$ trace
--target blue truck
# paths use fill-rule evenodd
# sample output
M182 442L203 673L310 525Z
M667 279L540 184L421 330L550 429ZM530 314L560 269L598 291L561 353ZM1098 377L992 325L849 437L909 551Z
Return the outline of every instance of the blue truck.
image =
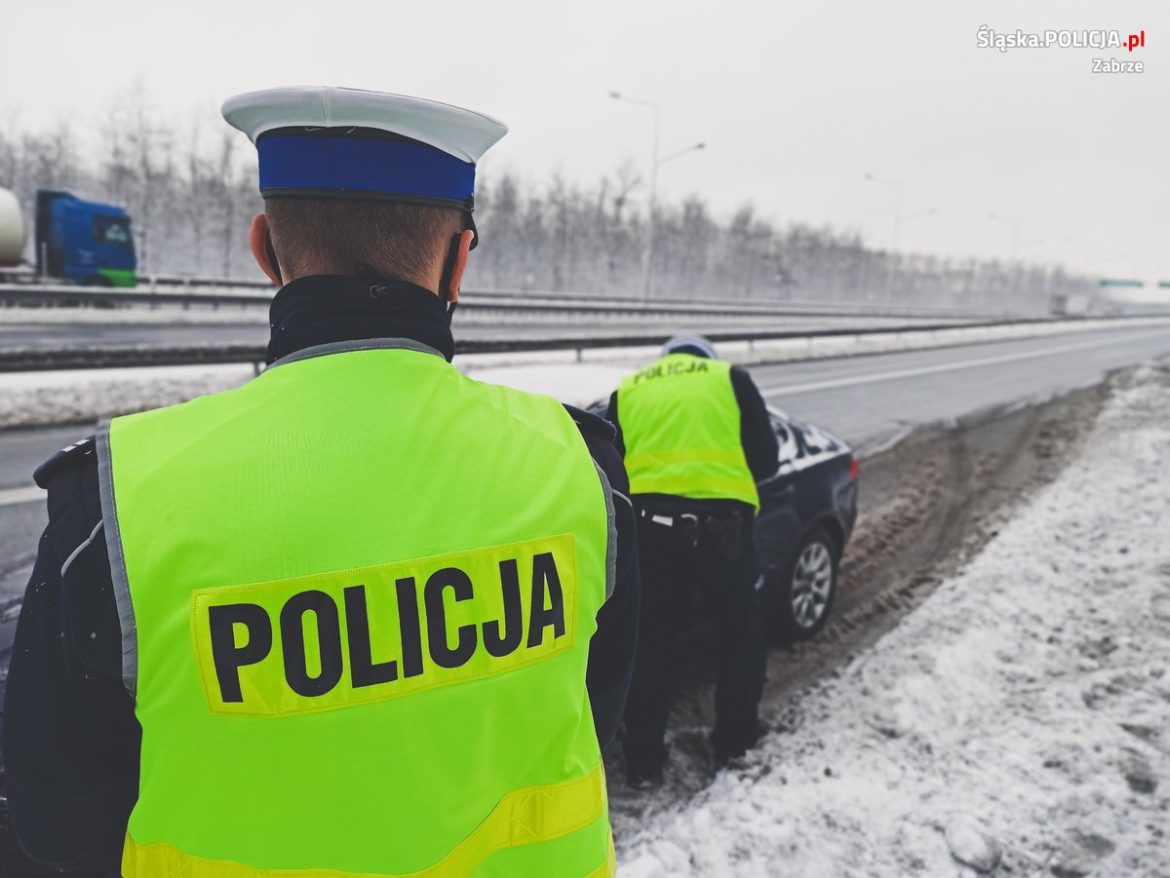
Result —
M40 189L36 195L35 236L37 273L42 276L65 279L81 285L118 287L134 287L137 281L137 262L129 214L121 207L82 200L67 192Z

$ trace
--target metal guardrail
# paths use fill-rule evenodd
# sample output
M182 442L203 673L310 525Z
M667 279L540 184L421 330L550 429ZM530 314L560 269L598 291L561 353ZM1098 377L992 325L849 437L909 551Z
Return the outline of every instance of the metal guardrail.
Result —
M220 293L208 294L177 292L153 292L139 288L117 289L63 285L35 284L2 284L0 288L0 306L47 307L74 307L113 308L142 304L158 305L205 306L216 308L222 305L253 306L267 307L273 296L247 293Z
M266 358L265 345L237 343L157 346L129 345L101 345L67 349L15 348L0 350L0 372L212 364L262 364ZM586 350L626 347L652 347L661 345L670 337L666 332L587 337L582 336L512 339L470 339L456 342L456 354L537 352L575 350L579 361ZM1050 319L926 324L845 329L774 331L728 331L708 333L707 337L716 342L750 342L837 337L855 337L903 332L926 332L1059 323L1064 322Z
M842 313L870 316L950 316L987 317L990 313L985 309L953 307L916 306L857 302L798 300L747 301L729 297L724 299L704 298L682 299L664 297L651 300L651 306L688 306L717 308L725 312L730 305L745 311L761 310L765 312L781 309L790 314L790 309L819 309L817 313L833 314ZM529 302L616 304L638 307L640 303L634 294L623 295L535 289L498 289L486 290L468 289L463 293L473 299L514 299ZM252 278L234 279L217 279L159 275L141 277L139 283L153 290L157 288L251 288L271 290L272 285L268 280Z
M931 317L967 320L999 316L983 309L815 300L756 301L737 299L654 299L645 304L628 295L569 293L559 290L502 289L466 289L462 307L485 309L523 308L558 313L574 311L632 314L697 314L726 315L732 307L740 315L908 317ZM76 287L28 273L0 272L0 306L45 306L93 304L97 307L112 307L121 304L170 302L186 306L258 306L271 300L272 283L252 277L186 277L178 275L140 275L137 288Z
M970 320L989 317L985 313L957 310L867 306L854 303L803 303L695 302L679 300L653 300L647 303L607 298L552 298L540 293L513 293L468 290L461 298L460 310L482 313L523 312L527 314L578 315L618 315L652 317L682 316L718 318L751 316L768 317L879 317ZM256 285L268 289L268 293L232 292L188 292L179 287L119 289L39 284L0 284L0 307L67 307L116 308L136 305L222 308L227 307L267 307L271 301L271 285Z

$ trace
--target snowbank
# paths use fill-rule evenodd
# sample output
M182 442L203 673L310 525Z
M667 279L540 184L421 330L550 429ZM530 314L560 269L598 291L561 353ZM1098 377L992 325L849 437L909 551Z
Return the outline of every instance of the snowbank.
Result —
M240 385L256 373L251 365L199 365L169 367L0 373L0 428L96 421L105 418L181 402L199 395L216 392Z
M181 402L202 394L213 393L241 385L256 374L252 365L200 365L167 367L0 373L0 428L37 426L91 421ZM605 365L518 366L471 369L462 364L471 377L488 382L501 383L534 392L551 394L563 402L584 407L597 400L608 397L628 368Z
M995 874L1138 876L1170 874L1170 850L1163 836L1170 828L1170 671L1170 479L1164 477L1170 446L1170 369L1148 369L1114 395L1079 458L1017 516L962 573L940 587L914 614L840 674L801 693L793 707L800 719L793 731L770 735L740 769L724 772L690 803L616 829L622 878L669 876L972 876L1001 862Z
M583 408L598 400L607 399L623 377L632 370L628 366L580 364L570 365L518 366L464 369L469 376L483 382L503 384L526 391L551 395L563 402Z

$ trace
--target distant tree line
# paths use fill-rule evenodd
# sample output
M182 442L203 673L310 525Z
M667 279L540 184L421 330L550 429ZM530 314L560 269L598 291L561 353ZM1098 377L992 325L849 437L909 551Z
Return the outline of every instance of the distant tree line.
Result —
M131 214L142 274L184 274L225 277L257 277L246 243L247 223L261 207L253 155L240 134L220 124L210 132L197 122L181 132L161 123L139 83L109 106L86 148L67 121L43 131L19 131L18 118L0 119L0 186L14 191L31 217L37 188L61 189L124 206ZM652 294L656 297L754 301L824 301L1011 310L1022 313L1044 313L1051 296L1091 293L1092 283L1055 266L889 252L867 246L859 233L797 223L778 227L748 203L725 219L714 214L700 195L658 204L656 212ZM509 173L480 175L475 213L485 246L474 255L467 287L636 297L642 295L647 233L647 189L635 166L628 163L590 186L574 185L559 175L544 183Z
M239 133L223 126L210 135L196 122L181 134L162 124L152 111L141 84L122 95L106 110L95 133L83 145L69 121L62 121L48 130L38 132L18 131L15 119L0 122L0 186L12 190L26 208L26 219L31 223L37 189L56 189L125 207L132 219L140 274L186 274L244 277L258 273L247 248L246 230L250 219L261 207L254 162L245 161L247 151Z

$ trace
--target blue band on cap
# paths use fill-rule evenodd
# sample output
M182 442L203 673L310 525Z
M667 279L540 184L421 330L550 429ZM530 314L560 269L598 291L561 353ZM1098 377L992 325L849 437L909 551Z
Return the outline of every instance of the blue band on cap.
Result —
M258 144L260 190L281 189L340 191L359 191L424 198L438 198L464 202L471 198L474 190L475 166L438 149L418 142L366 137L282 134L260 137Z

